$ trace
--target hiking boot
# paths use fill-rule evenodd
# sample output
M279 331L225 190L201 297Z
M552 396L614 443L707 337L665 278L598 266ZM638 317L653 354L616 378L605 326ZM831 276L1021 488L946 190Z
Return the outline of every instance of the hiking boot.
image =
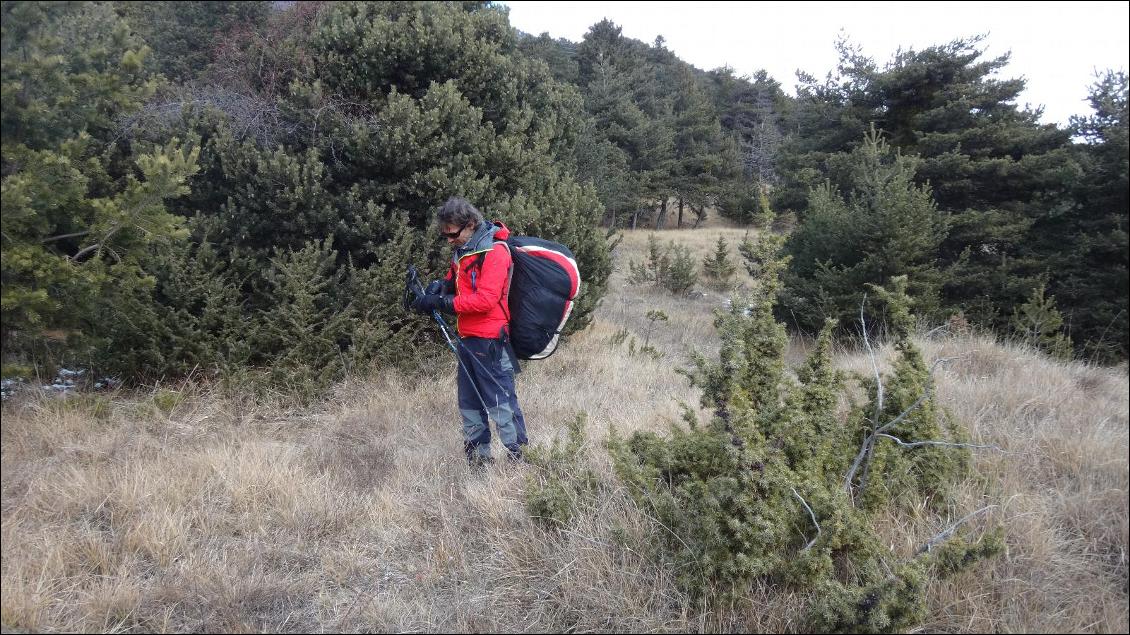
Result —
M473 472L482 472L488 467L494 464L494 458L488 455L483 455L476 452L468 453L467 457L468 465Z

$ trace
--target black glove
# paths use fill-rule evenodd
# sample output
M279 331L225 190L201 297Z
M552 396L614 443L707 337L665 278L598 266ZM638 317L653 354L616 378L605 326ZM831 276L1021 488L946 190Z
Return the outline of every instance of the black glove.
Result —
M430 295L437 295L442 293L443 287L443 282L439 280L434 280L429 284L425 290L425 294Z
M454 313L453 305L454 295L423 295L412 303L412 308L424 315L429 315L435 310L440 310L449 313Z

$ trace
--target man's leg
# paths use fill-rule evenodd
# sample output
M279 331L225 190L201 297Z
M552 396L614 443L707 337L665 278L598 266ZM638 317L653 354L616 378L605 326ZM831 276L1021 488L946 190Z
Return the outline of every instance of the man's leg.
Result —
M489 370L490 378L480 384L487 402L487 409L496 426L500 440L512 458L521 458L522 448L527 442L524 422L521 411L517 407L513 368L508 353L503 342L496 340L491 342L490 350L492 361L483 372L485 376Z
M510 409L513 414L513 419L516 435L516 442L519 447L523 447L528 445L528 438L523 414L517 400L515 383L513 370L509 355L504 351L501 357L501 365L503 373L509 376L509 386L510 396L509 403Z
M460 342L457 348L460 363L457 369L458 404L463 423L464 441L464 448L469 464L478 464L491 461L491 439L486 410L477 390L477 378L480 373L481 358L477 358L476 351L485 348L477 343L485 341L477 338L469 338Z

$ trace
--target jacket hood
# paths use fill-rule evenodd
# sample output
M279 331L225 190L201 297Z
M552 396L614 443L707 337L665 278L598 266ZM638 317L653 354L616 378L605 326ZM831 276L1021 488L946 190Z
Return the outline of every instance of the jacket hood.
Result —
M490 249L495 241L500 241L508 239L511 231L502 223L498 221L483 221L472 236L465 245L456 250L456 258L460 257L469 253Z

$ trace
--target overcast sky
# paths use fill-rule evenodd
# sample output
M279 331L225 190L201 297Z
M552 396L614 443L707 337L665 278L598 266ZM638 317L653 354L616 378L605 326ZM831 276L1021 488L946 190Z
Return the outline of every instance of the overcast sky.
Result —
M545 33L579 43L590 26L606 17L621 27L625 36L651 43L658 34L665 38L668 48L685 61L704 70L730 65L741 76L764 68L790 94L795 95L796 70L804 70L822 79L838 62L834 44L841 31L882 67L899 47L919 49L979 34L988 34L981 46L990 58L1011 51L1010 63L997 75L1001 78L1024 77L1028 85L1019 102L1044 107L1043 123L1066 124L1070 116L1091 114L1086 98L1096 70L1126 70L1130 51L1130 2L649 2L640 0L629 2L560 2L516 1L499 3L509 5L511 26L535 35Z

